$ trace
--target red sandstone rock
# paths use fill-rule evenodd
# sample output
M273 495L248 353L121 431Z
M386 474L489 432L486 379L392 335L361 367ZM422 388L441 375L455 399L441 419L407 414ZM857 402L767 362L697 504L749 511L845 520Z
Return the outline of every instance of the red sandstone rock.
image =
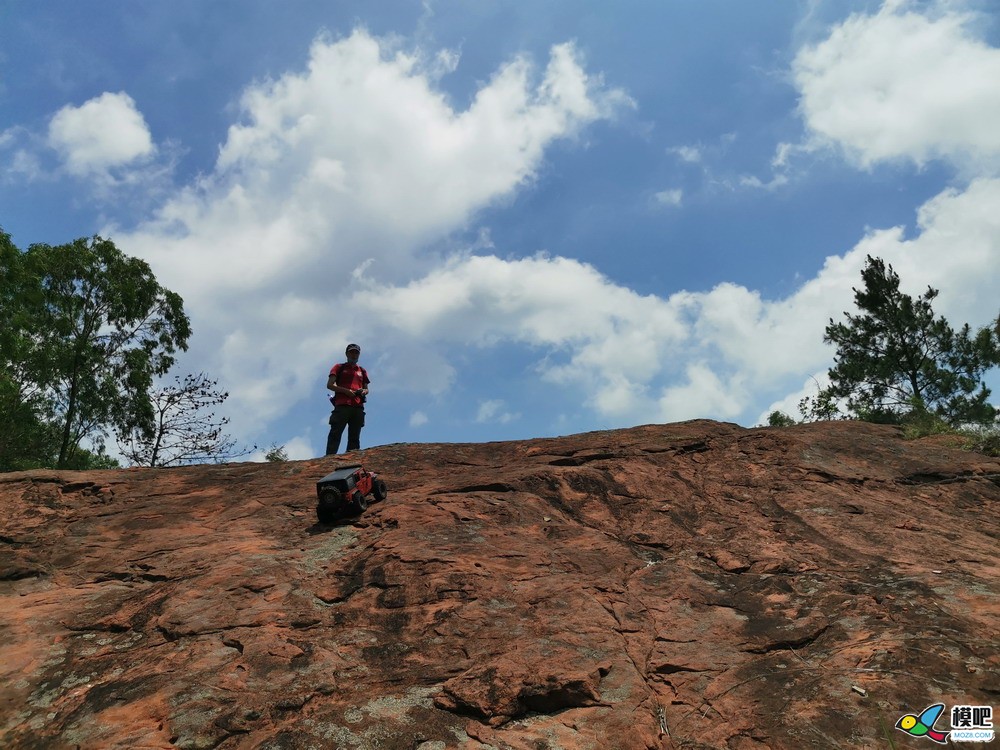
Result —
M88 472L27 472L0 476L0 745L4 748L519 748L730 748L887 747L880 721L902 749L914 742L891 727L900 716L936 702L997 705L1000 628L1000 461L927 442L904 442L893 428L848 422L753 430L701 421L527 441L476 445L394 445L370 449L357 456L389 482L389 498L354 521L330 528L315 525L315 484L338 460Z

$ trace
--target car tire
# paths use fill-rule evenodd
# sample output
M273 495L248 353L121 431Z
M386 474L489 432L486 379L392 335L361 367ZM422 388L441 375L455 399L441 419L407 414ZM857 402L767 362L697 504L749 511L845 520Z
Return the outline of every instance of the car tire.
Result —
M387 485L382 479L378 479L374 481L372 493L373 497L376 502L381 502L385 500L387 496Z
M343 495L337 488L328 486L324 488L319 494L319 498L317 506L317 516L319 523L328 525L337 521L342 511L343 501Z
M355 515L361 515L367 508L367 502L365 496L355 490L351 499L350 508Z

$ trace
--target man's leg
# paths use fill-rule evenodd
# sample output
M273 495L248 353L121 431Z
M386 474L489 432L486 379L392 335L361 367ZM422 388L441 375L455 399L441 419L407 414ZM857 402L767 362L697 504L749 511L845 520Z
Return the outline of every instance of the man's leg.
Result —
M342 435L347 422L344 417L344 413L335 409L331 416L329 421L330 425L326 449L326 455L332 455L338 452Z
M360 450L360 434L365 422L365 414L362 409L358 409L351 417L348 423L348 434L347 451Z

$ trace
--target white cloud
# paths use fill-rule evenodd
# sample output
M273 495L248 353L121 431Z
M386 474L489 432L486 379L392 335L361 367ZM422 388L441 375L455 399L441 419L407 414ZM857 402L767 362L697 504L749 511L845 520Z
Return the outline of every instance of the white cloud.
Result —
M77 176L106 176L109 169L125 166L152 156L156 150L147 124L130 96L124 92L114 93L106 92L77 107L68 105L59 110L49 122L48 144L62 155L68 172Z
M422 426L428 423L428 417L423 411L415 411L410 415L409 422L410 427L414 428Z
M753 425L767 425L770 414L777 410L799 422L806 416L800 411L799 406L803 399L816 397L821 390L829 386L830 382L828 371L824 370L813 373L804 381L799 389L773 402L759 414Z
M776 173L766 182L754 175L742 175L739 179L739 184L741 187L765 190L774 190L788 184L789 180L787 175L780 173Z
M505 401L498 399L496 400L488 400L480 402L475 419L479 423L496 423L505 424L518 419L521 415L518 413L513 413L507 410Z
M659 399L659 413L671 420L683 420L703 417L707 414L723 419L737 417L745 409L748 394L742 384L740 376L733 376L724 380L712 369L704 363L695 362L686 367L686 381L683 385L666 387Z
M708 291L680 291L668 297L638 294L583 262L564 257L501 258L485 244L441 260L421 253L426 244L468 224L479 209L507 198L535 178L546 148L628 102L585 71L571 45L556 46L540 77L525 58L507 63L478 91L468 109L457 112L433 85L434 59L389 52L381 41L359 31L344 40L316 42L307 69L246 90L243 121L230 129L214 172L167 201L155 218L132 233L114 235L125 251L150 259L160 281L183 295L194 320L200 367L224 379L237 409L232 424L257 430L310 392L321 390L327 367L340 358L346 340L359 340L375 374L374 388L419 390L432 399L447 391L458 376L458 361L440 354L511 342L535 353L539 381L576 394L609 424L702 417L754 417L762 404L801 387L804 373L822 371L832 354L821 338L826 322L848 308L867 253L894 264L908 290L917 294L929 283L942 290L937 308L952 321L983 324L994 316L1000 269L1000 181L983 178L960 190L945 191L919 209L917 234L908 239L902 227L872 230L842 256L830 256L819 273L786 299L768 300L752 290L725 282ZM486 401L476 415L493 420L506 413L504 404ZM849 129L827 135L853 148ZM803 87L823 78L823 68L815 67ZM418 427L427 414L414 412L409 423ZM891 117L882 124L891 133L897 124Z
M966 191L949 190L927 202L918 213L919 235L907 240L902 227L870 231L847 254L829 257L820 272L786 299L764 300L758 292L726 282L706 292L678 292L669 297L643 296L614 282L589 265L563 257L540 256L509 261L493 256L460 256L409 284L381 288L378 299L365 304L365 291L354 299L382 329L412 340L472 347L512 341L544 352L536 364L544 381L576 389L608 422L624 424L656 418L668 421L695 417L755 418L766 395L800 388L802 373L815 372L828 365L833 351L821 341L826 324L853 306L852 287L858 285L867 254L880 257L893 265L901 277L903 290L916 296L929 285L942 290L934 308L955 324L985 325L997 315L995 290L1000 287L1000 218L992 208L1000 204L1000 179L975 181ZM496 411L500 407L488 402L484 409Z
M285 443L284 448L289 460L305 460L315 457L315 452L308 437L300 436L296 436Z
M659 205L666 206L677 207L681 205L684 192L680 189L670 189L655 193L654 198Z
M107 230L125 251L149 260L160 282L182 294L196 330L192 359L227 383L243 429L258 429L318 385L318 374L339 358L345 341L362 339L372 331L361 306L347 300L360 289L365 304L378 304L384 287L423 275L436 259L420 255L421 247L467 225L475 213L533 181L547 147L557 139L572 137L589 122L611 117L631 100L585 71L572 44L555 45L545 70L537 71L526 57L505 64L477 91L468 109L457 112L433 83L443 64L456 58L405 54L360 30L345 39L315 41L306 70L248 87L242 99L243 120L230 128L214 171L170 198L150 220L131 233ZM421 343L390 334L380 339L379 386L444 391L454 375L453 366L424 351ZM398 330L413 327L404 320Z
M456 50L449 50L441 50L434 56L432 64L428 72L433 79L437 79L451 73L456 71L459 65L461 57L460 53Z
M643 296L613 283L590 266L569 258L541 256L511 261L490 256L456 256L441 267L406 285L380 288L378 297L360 290L352 304L365 310L366 318L381 327L386 336L394 334L412 340L450 344L487 346L506 341L540 348L549 353L539 365L542 378L552 383L582 387L602 413L619 416L630 413L640 405L642 388L661 372L671 350L689 334L682 318L686 301L682 295L667 301L651 295Z
M833 29L827 38L798 52L793 64L794 79L801 94L800 111L816 139L841 146L864 167L883 160L906 159L921 164L933 158L944 158L981 174L985 160L994 171L1000 161L1000 50L987 45L979 36L976 15L960 11L961 4L942 2L933 5L933 14L917 13L912 2L888 2L874 15L855 14Z
M27 129L21 126L12 126L0 133L0 157L4 157L0 164L0 181L7 183L26 181L30 182L43 179L47 176L39 158L39 139Z
M283 449L286 455L288 460L307 460L315 457L316 453L308 437L300 435L292 438L281 444L275 444L274 447ZM271 447L261 448L249 454L246 460L254 462L262 462L266 461L266 456Z
M9 174L17 174L30 181L41 179L45 177L45 172L36 154L31 151L23 149L18 149L14 154L9 169Z
M674 154L682 161L688 163L699 163L702 159L702 152L700 147L692 146L681 146L677 147L672 147L667 149L668 153Z
M316 453L308 437L299 435L292 438L282 444L275 446L283 449L286 455L288 460L307 460L315 457ZM248 460L258 462L262 462L266 460L266 455L270 448L261 448L249 455Z

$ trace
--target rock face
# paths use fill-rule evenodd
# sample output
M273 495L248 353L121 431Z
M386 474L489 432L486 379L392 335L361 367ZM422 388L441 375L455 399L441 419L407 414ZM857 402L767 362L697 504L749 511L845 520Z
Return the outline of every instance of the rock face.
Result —
M315 483L344 457L297 462L87 472L30 472L0 475L0 745L4 748L521 748L730 748L873 748L934 746L892 727L904 713L918 713L932 703L1000 705L1000 460L901 438L894 428L847 422L762 430L698 421L519 442L382 446L353 455L389 482L389 498L357 518L329 528L315 523Z

